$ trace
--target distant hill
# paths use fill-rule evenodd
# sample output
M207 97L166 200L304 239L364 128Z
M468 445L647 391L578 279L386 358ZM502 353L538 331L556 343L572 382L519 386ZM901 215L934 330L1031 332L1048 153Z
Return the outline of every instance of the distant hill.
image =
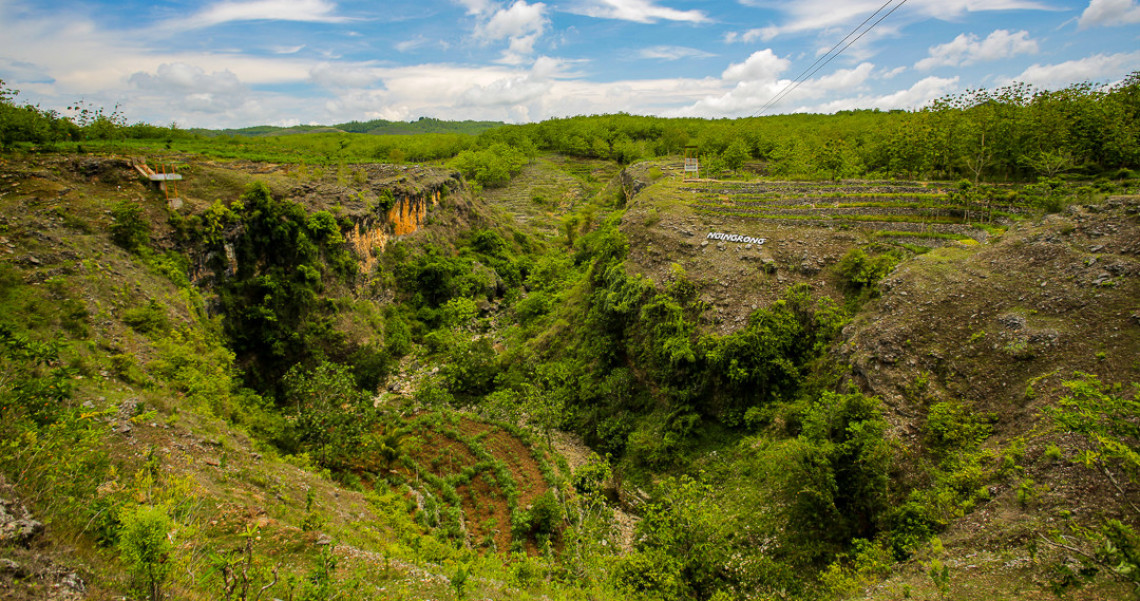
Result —
M422 117L412 122L390 121L380 119L363 122L355 121L330 126L316 125L304 125L285 127L263 125L236 129L213 130L209 129L190 129L191 133L208 136L253 136L284 135L300 133L317 133L334 132L363 133L377 135L409 135L431 133L451 133L475 135L505 124L501 122L489 121L446 121L433 118Z

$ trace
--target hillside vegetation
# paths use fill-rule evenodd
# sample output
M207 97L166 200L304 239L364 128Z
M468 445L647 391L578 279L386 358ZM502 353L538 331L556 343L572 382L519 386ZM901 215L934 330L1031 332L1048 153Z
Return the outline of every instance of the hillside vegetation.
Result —
M605 115L472 130L435 123L430 133L375 136L373 124L322 132L195 132L137 124L95 108L63 116L0 97L0 590L11 599L954 599L1131 598L1140 590L1140 462L1137 458L1140 367L1140 78L1111 87L1080 84L1056 92L1014 87L965 93L912 113L868 111L721 121ZM185 177L163 194L134 169L141 159ZM682 179L680 152L697 144L705 177Z

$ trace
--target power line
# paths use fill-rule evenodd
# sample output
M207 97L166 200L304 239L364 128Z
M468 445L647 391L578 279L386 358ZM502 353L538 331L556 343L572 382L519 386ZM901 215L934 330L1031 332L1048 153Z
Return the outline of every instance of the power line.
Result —
M777 93L777 97L784 93L790 87L802 78L814 67L822 61L833 52L844 42L852 36L868 22L895 0L888 0L848 34L825 53L819 56L814 63L805 69L781 91ZM775 101L776 97L774 97L765 106L760 109L761 114L765 110Z
M760 116L769 108L781 100L797 88L809 78L820 70L841 54L904 4L908 1L902 0L868 27L861 32L858 31L895 0L888 0L850 32L826 53L819 58L757 111L753 116ZM835 49L857 33L860 33L836 53Z

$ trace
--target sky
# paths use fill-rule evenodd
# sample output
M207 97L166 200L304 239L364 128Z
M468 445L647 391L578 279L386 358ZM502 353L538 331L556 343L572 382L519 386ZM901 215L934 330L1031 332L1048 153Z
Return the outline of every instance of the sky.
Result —
M16 100L63 112L78 101L118 112L129 122L215 128L267 125L329 124L376 119L411 121L422 117L527 122L574 115L613 113L727 118L795 112L832 112L856 108L914 109L944 95L1023 82L1050 90L1085 81L1111 84L1140 69L1140 0L378 0L0 0L0 81L20 93Z

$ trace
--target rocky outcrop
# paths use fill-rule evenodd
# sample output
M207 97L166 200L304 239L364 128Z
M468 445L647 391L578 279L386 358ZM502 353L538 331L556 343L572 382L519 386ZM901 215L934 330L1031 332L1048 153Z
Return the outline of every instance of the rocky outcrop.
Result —
M34 519L26 508L15 500L14 491L0 475L0 544L14 544L22 546L26 546L43 531L44 527L42 523Z
M370 273L376 262L376 255L382 251L389 241L418 231L426 221L429 210L439 204L449 189L446 182L439 185L415 192L394 193L395 203L387 212L361 215L354 219L353 230L346 234L346 238L358 257L362 273Z

